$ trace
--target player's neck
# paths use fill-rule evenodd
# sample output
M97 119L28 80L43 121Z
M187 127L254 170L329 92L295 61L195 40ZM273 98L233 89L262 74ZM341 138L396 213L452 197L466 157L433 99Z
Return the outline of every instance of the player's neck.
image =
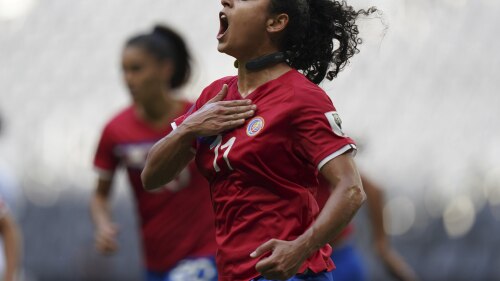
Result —
M139 115L143 120L153 125L157 125L161 126L171 115L177 111L178 102L167 94L165 92L161 97L161 99L157 99L148 101L141 102L136 104L136 108Z
M247 96L260 86L266 83L279 77L291 69L292 68L285 63L279 63L271 65L262 69L256 70L249 70L245 67L246 61L240 61L238 68L238 88L240 95L244 98Z

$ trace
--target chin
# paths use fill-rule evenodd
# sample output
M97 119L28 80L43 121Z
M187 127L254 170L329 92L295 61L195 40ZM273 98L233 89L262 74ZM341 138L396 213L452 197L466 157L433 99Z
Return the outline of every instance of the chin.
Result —
M226 42L222 42L220 40L217 46L217 50L222 53L227 53L228 47L227 43Z
M228 49L222 46L218 46L217 51L218 49L218 52L231 56L232 56L230 52L228 52Z
M224 48L223 45L222 47L220 43L217 47L218 52L223 53L224 53Z
M221 53L223 53L232 57L236 58L236 54L235 53L227 44L228 43L219 43L217 47L217 50Z

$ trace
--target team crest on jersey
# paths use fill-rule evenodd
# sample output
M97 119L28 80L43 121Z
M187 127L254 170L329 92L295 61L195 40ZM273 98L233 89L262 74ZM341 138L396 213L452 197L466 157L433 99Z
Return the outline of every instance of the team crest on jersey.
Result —
M325 115L332 129L335 134L341 137L345 137L346 136L344 132L342 130L342 126L341 128L342 123L341 119L339 115L336 111L333 111L325 113Z
M264 119L262 117L258 116L250 120L250 122L248 123L246 131L248 136L252 137L257 135L264 127L265 123Z

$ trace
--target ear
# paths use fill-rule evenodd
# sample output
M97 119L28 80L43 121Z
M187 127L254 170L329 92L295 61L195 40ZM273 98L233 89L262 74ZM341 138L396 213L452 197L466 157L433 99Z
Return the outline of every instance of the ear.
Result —
M287 27L289 20L289 15L283 13L273 16L267 20L266 27L267 31L271 33L277 33L282 31Z
M174 62L171 60L168 59L160 63L160 72L162 77L168 80L170 80L172 77L174 73Z

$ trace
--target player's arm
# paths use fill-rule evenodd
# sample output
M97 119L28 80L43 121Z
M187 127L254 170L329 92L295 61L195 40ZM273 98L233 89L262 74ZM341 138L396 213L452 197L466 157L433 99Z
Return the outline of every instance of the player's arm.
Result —
M366 195L364 191L358 170L353 159L352 153L344 153L325 164L320 171L323 176L331 185L333 189L325 205L315 223L302 235L302 239L307 243L311 253L316 251L322 247L330 241L332 237L338 236L342 230L351 220L366 199Z
M365 177L361 176L364 188L367 195L367 205L369 209L369 216L372 227L373 238L376 252L379 256L387 269L399 280L406 281L413 281L418 279L410 266L408 266L404 260L391 246L387 235L384 229L383 204L383 192L376 184Z
M98 251L104 254L109 254L115 252L118 247L116 240L118 230L116 225L112 222L110 207L110 200L112 185L112 179L107 179L99 178L97 182L95 190L91 200L90 206L92 218L95 226L95 244Z
M179 126L168 135L154 145L148 155L145 167L141 175L142 182L145 189L149 190L153 190L166 184L175 178L186 166L193 158L195 154L192 145L198 137L217 135L227 130L243 125L246 119L254 115L256 107L252 105L250 100L244 100L222 101L227 93L227 85L224 85L221 91L213 98L195 112L187 117Z
M257 263L256 268L262 275L268 279L277 279L281 280L289 278L297 272L304 261L314 253L330 241L332 237L337 236L341 231L350 221L365 200L366 196L363 190L362 183L351 153L345 153L327 162L321 169L321 173L330 183L334 189L319 216L312 226L304 233L295 240L291 241L287 241L272 239L257 248L250 256L256 258L272 250L272 254L268 257L263 259Z
M187 165L193 158L195 154L192 148L192 144L195 140L196 136L190 129L181 124L181 125L155 144L149 151L145 166L141 174L141 178L143 186L146 190L153 190L165 185L176 177Z
M2 238L3 242L4 249L3 250L5 258L5 270L3 280L10 281L14 281L18 270L21 252L21 243L20 232L18 228L17 224L10 214L7 211L0 219L0 234Z

